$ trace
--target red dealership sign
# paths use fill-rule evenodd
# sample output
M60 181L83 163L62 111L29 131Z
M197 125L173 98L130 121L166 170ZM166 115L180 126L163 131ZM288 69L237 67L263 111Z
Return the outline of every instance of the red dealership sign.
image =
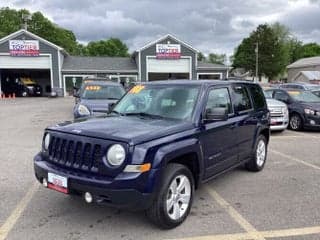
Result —
M159 59L179 59L181 56L181 48L180 44L156 44L156 57Z
M33 40L11 40L9 41L9 45L10 55L13 56L39 56L39 41Z

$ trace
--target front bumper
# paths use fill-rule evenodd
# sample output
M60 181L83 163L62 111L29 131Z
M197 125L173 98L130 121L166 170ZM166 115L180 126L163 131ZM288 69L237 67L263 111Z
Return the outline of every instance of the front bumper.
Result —
M289 119L285 117L277 117L275 118L271 117L270 124L270 130L273 131L278 131L285 130L288 126Z
M132 173L130 178L117 179L117 178L112 179L100 177L99 179L96 177L77 173L60 168L45 161L39 161L39 155L36 155L34 163L34 169L37 180L42 183L43 178L48 178L48 172L66 177L68 180L68 193L70 194L83 196L86 191L93 195L93 201L97 203L105 204L119 208L124 208L132 210L140 210L147 209L152 203L156 190L149 192L142 192L131 186L133 182L142 184L139 178L141 174ZM150 173L143 173L151 175L148 179L154 183L156 178L159 177L160 171L158 170L151 170Z
M320 116L313 115L309 115L305 114L304 117L304 127L307 128L316 129L320 129Z

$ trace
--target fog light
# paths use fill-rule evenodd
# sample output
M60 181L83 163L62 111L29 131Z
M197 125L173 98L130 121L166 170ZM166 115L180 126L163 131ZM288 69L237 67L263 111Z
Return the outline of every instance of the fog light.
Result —
M314 120L310 120L310 124L313 125L315 125L315 121Z
M93 201L93 197L91 193L87 192L84 194L84 198L87 203L91 203Z
M47 188L48 187L48 183L46 179L47 178L43 178L42 183L43 186Z

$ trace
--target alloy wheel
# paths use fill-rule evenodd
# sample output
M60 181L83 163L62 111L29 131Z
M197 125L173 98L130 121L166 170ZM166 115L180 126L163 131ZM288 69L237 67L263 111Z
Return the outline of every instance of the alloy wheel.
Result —
M256 151L256 158L257 164L259 167L263 166L264 162L265 162L266 154L266 145L264 141L262 140L261 139L258 143Z
M169 187L167 195L166 206L168 216L173 220L177 220L181 218L186 212L190 204L191 196L191 184L189 178L184 175L179 175L174 178Z

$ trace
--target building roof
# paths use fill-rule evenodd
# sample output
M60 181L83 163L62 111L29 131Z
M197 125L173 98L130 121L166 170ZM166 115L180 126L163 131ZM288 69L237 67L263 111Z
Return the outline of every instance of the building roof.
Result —
M295 78L293 79L295 79L300 75L302 75L309 80L320 80L320 71L303 71L299 72Z
M226 65L222 64L217 64L211 63L200 61L198 61L198 64L197 69L228 69L228 67Z
M79 72L83 71L84 72L137 72L137 66L133 59L128 57L89 57L71 56L67 56L64 60L62 71L67 72L72 72L74 71Z
M40 36L34 34L24 29L21 29L4 37L0 39L0 44L8 40L10 40L22 34L24 34L28 35L33 38L58 50L58 51L62 51L65 55L68 55L68 53L61 47L40 37Z
M313 57L300 59L293 63L287 66L288 69L292 68L296 68L312 66L320 66L320 56L316 57Z
M166 34L168 35L165 35L158 39L154 41L149 43L137 50L137 52L140 52L145 49L157 43L166 39L166 38L170 38L178 42L179 42L186 47L195 52L198 53L199 51L190 45L179 39L171 34Z

